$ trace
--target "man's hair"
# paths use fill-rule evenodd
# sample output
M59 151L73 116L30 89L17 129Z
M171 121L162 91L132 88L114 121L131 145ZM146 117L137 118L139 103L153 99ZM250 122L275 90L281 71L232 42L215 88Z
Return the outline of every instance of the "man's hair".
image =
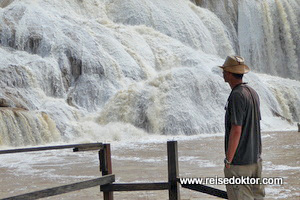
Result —
M242 79L244 74L238 74L232 73L234 77L238 79Z

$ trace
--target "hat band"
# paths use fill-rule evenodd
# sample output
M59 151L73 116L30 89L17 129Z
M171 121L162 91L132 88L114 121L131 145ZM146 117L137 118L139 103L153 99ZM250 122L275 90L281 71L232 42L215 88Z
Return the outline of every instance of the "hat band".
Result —
M236 66L245 65L243 62L235 65L223 65L223 67L232 67Z

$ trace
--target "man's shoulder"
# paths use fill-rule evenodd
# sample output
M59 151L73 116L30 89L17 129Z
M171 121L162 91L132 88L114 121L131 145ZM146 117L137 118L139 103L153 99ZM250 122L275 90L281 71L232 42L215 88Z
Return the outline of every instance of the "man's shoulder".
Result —
M258 93L254 90L256 89L254 89L246 83L243 83L243 84L236 88L232 91L232 94L236 95L240 95L244 96L246 94L250 92L251 93L257 94Z
M240 85L232 90L231 95L229 95L233 98L238 97L236 98L241 97L242 97L244 92L244 84Z
M246 85L244 86L245 90L244 92L250 92L252 96L257 97L258 99L258 95L255 89L254 89L248 85Z
M230 98L239 98L243 96L243 92L242 89L237 89L233 91L232 92L230 96L232 97Z
M239 104L245 101L245 95L240 87L239 89L237 89L233 90L231 94L230 93L229 102L230 102L234 104Z
M230 96L230 100L236 99L235 100L239 99L240 100L244 100L248 99L252 96L258 96L255 90L246 83L244 83L239 86L235 88L232 91Z

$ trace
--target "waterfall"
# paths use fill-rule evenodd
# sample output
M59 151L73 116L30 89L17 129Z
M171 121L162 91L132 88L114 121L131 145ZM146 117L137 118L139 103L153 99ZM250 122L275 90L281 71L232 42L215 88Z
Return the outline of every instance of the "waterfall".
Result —
M31 145L43 144L60 140L60 134L56 127L55 122L45 113L38 113L24 110L20 109L0 108L0 145L18 146Z
M258 72L266 73L277 76L299 80L300 74L300 36L299 27L300 21L299 10L300 8L299 1L295 0L288 1L286 0L268 0L256 1L252 0L248 1L244 0L241 1L231 0L220 1L222 0L213 1L203 0L198 3L199 5L215 12L220 19L231 31L232 38L238 37L238 43L234 44L239 46L234 49L239 49L238 53L242 55L250 62L252 67Z
M76 141L80 138L89 141L110 140L116 138L126 138L130 130L136 133L137 138L151 133L158 134L194 134L223 132L224 110L226 100L230 92L230 88L223 80L221 71L218 67L227 55L240 54L245 58L252 71L244 77L261 97L263 130L283 129L290 128L300 119L300 58L300 38L299 29L300 17L299 0L269 0L255 1L219 0L213 1L167 0L94 0L88 1L6 0L0 2L0 105L1 114L0 145L11 145L15 146L48 143L54 141Z

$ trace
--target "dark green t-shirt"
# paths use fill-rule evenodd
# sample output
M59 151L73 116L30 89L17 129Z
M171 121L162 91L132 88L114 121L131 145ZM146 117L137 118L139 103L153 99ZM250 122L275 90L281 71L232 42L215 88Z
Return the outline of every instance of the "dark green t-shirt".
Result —
M233 159L231 164L238 165L244 165L256 163L260 157L261 153L261 141L260 122L261 118L259 98L256 92L250 87L244 83L233 88L227 102L225 109L226 109L225 120L225 153L228 148L228 142L231 128L232 124L242 126L242 131L239 143Z

